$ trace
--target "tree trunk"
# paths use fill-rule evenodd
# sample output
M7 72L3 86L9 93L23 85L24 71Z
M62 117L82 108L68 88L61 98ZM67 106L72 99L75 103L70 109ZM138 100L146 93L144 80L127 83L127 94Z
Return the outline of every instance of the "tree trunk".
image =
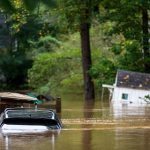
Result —
M89 23L83 22L82 24L81 22L80 31L81 41L82 57L83 72L84 82L84 88L85 100L94 100L95 96L94 89L94 84L90 75L89 74L89 69L90 69L92 64L91 57L90 40L89 31L90 27Z
M149 35L148 28L148 13L146 8L144 7L143 6L142 13L142 23L143 37L143 50L144 64L144 68L145 72L146 72L150 73L150 60L149 62L150 56L149 46L149 42L148 33Z

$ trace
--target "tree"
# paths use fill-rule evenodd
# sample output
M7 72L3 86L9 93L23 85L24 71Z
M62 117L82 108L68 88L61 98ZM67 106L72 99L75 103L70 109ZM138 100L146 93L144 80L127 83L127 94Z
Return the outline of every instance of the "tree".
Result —
M89 73L89 71L92 65L91 57L90 38L89 32L91 23L91 19L93 11L94 11L98 4L98 0L91 1L91 0L82 1L78 0L74 1L73 0L69 0L67 1L63 1L64 4L68 4L66 5L70 7L74 9L72 10L78 13L73 15L71 19L75 20L75 18L79 18L80 19L76 22L79 24L79 28L81 37L81 42L82 56L83 72L84 80L84 84L85 98L86 100L93 99L94 99L95 96L94 91L94 85L91 77ZM52 5L54 1L52 0L51 1L45 0L40 0L35 2L34 0L22 0L21 3L22 1L21 5L23 4L26 8L31 9L35 9L37 5L38 6L40 2L42 2L47 5ZM16 6L20 1L14 2L13 0L13 2L9 0L3 1L5 0L1 0L1 3L4 8L8 8L8 7L15 10ZM71 10L68 11L72 14ZM12 6L15 4L15 7ZM68 10L64 12L66 12L69 10L67 9ZM75 6L75 10L74 8Z
M149 31L148 22L148 12L150 8L150 1L148 0L140 0L142 1L137 0L133 1L125 0L115 0L110 3L110 0L106 0L102 2L107 11L107 13L104 18L106 18L106 20L110 20L114 24L113 29L111 32L113 34L122 34L124 37L124 41L120 41L119 45L121 46L120 53L121 54L125 53L128 54L130 53L130 62L134 62L132 64L132 70L135 70L135 67L136 69L138 64L131 60L135 58L139 58L135 61L138 62L140 62L141 70L145 72L150 72L150 66L149 68L150 60L150 53L149 38L149 34L148 29ZM123 58L119 60L123 61L121 60L126 58L122 56L119 56ZM129 51L131 50L136 50L134 51ZM126 44L128 45L126 48ZM130 44L130 48L129 50L129 46ZM136 47L136 49L132 48ZM128 55L123 55L126 56Z
M55 95L59 92L76 93L81 93L81 90L83 86L83 84L81 61L80 49L69 44L67 48L65 44L68 44L68 40L67 43L63 42L59 48L57 46L57 49L61 49L60 51L48 53L42 53L36 57L34 61L33 66L29 71L29 81L30 87L32 87L36 89L39 93L50 93Z
M149 20L148 11L150 3L150 2L147 1L149 0L142 0L141 8L142 18L142 24L143 40L143 56L145 61L144 62L144 68L145 72L146 72L150 73L150 53L149 38L149 26L148 24Z
M10 39L10 42L7 42L7 44L0 54L0 73L1 71L0 81L3 82L3 87L6 86L5 88L9 88L13 87L17 88L21 88L23 84L26 84L27 80L27 70L31 67L32 61L31 52L32 46L31 41L33 42L38 40L42 37L47 36L47 34L51 34L48 32L51 31L53 27L49 25L49 24L42 20L44 18L41 18L46 14L44 11L43 16L40 14L39 7L39 3L35 3L38 5L38 9L31 13L27 10L29 10L35 7L34 1L30 1L26 0L25 1L15 0L14 1L10 0L1 0L0 4L1 15L5 15L6 16L4 22L2 26L6 26L8 30L4 29L8 32L2 34L6 35L7 34L8 35L7 39ZM43 42L45 42L44 38L43 38L40 44ZM29 7L24 7L26 6L31 6Z
M4 77L0 79L1 85L0 83L0 88L5 89L13 89L13 90L18 88L20 89L27 88L27 84L26 86L27 80L27 70L31 67L32 61L28 59L24 53L25 52L19 51L7 51L5 52L1 52L0 55L0 66L1 78L2 76Z
M80 28L81 45L82 53L82 59L83 69L84 85L85 99L87 100L94 99L95 95L94 90L94 84L91 77L89 73L90 69L92 66L91 54L90 39L90 32L89 34L90 26L90 22L89 20L91 16L89 6L91 5L90 0L89 2L85 2L84 6L82 12L83 10L83 14L79 14L81 15Z
M95 95L94 90L94 84L91 76L89 72L91 67L92 67L91 53L90 40L90 30L92 17L94 13L95 9L97 12L97 9L96 9L99 3L99 1L97 0L92 0L94 1L88 0L84 1L76 0L68 0L66 1L62 0L61 3L61 7L63 10L63 14L65 14L65 17L68 23L68 27L70 28L74 27L73 28L75 31L77 28L80 33L81 43L82 61L83 70L84 84L84 90L85 100L90 100L94 99Z

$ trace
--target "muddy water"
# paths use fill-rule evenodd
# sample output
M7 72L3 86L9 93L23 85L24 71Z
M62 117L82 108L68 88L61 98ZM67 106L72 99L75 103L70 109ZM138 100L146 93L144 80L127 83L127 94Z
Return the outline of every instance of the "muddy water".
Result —
M62 110L61 117L64 128L60 131L47 132L43 133L17 134L8 134L0 133L0 150L47 150L150 150L150 106L148 105L142 106L126 104L117 105L111 104L107 102L100 102L100 100L96 100L95 103L84 103L81 97L77 97L67 98L65 97L62 103Z

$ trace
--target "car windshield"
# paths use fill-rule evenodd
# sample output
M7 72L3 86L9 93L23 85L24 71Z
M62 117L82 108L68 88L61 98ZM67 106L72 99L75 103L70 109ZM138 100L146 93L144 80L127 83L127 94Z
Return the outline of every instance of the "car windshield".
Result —
M24 125L42 125L49 126L53 126L58 124L56 120L49 119L37 118L39 119L35 118L37 119L33 118L6 118L8 119L4 119L3 123L5 124L9 124Z

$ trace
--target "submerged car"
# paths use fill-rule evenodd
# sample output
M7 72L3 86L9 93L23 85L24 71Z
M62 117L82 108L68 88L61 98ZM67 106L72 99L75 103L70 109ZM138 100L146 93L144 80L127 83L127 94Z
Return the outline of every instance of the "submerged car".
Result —
M32 109L28 108L8 108L4 110L5 111L1 114L0 121L0 126L2 130L8 131L9 130L13 132L14 131L26 131L30 132L35 131L35 132L40 131L45 131L50 130L61 129L62 128L62 124L57 115L53 110Z

